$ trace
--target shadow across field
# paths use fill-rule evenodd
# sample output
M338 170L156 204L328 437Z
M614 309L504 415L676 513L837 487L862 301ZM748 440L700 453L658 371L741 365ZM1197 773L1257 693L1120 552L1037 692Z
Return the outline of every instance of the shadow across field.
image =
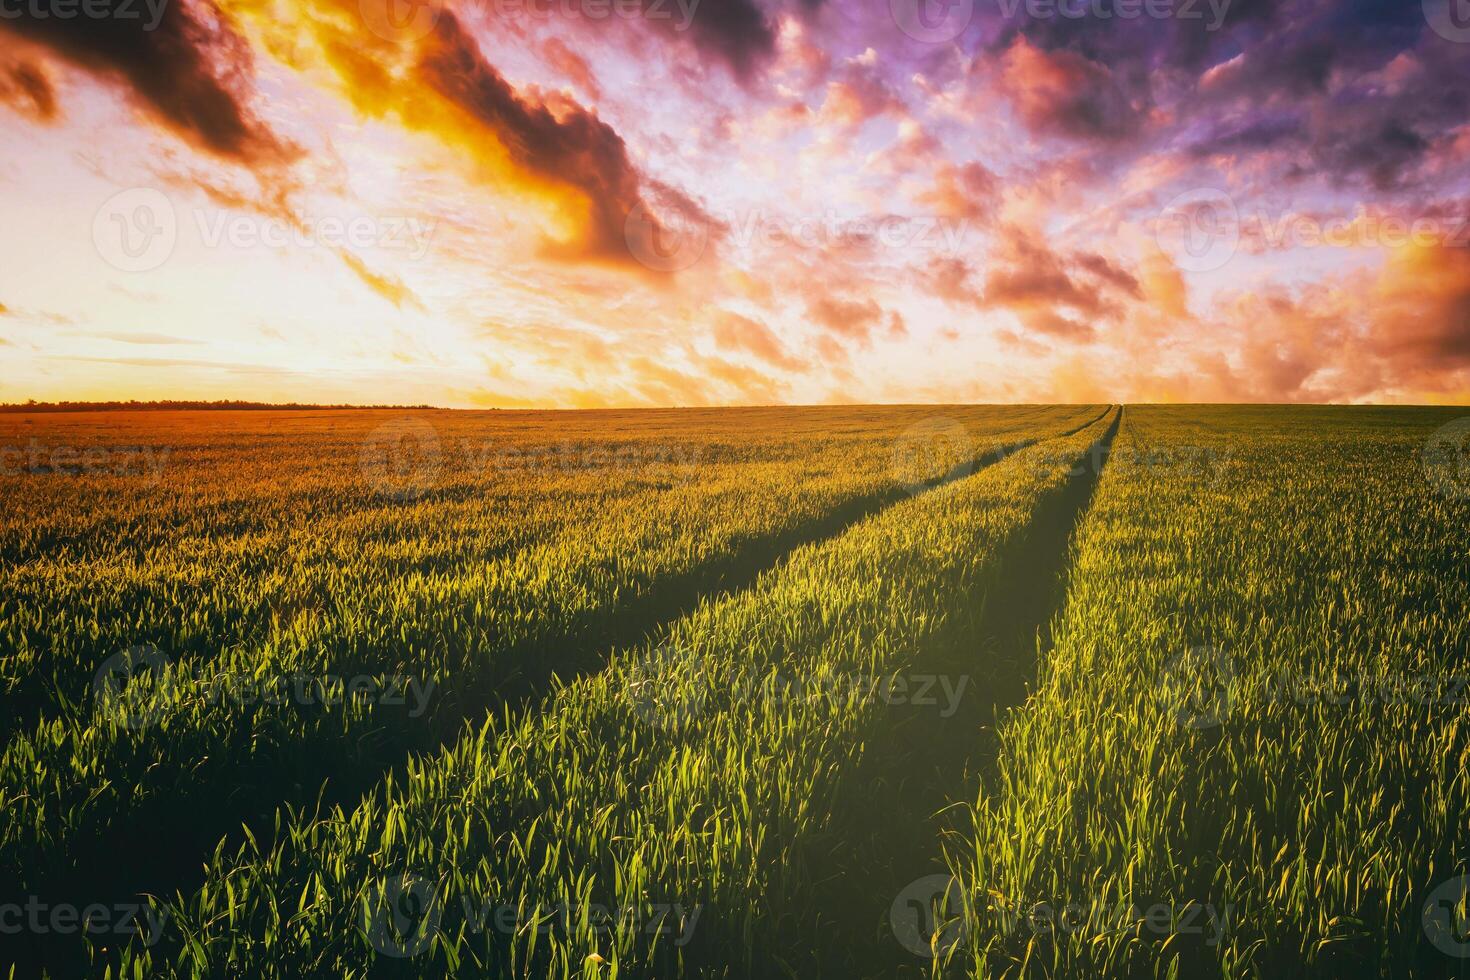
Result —
M229 855L245 840L243 827L261 842L269 841L279 808L350 806L389 773L401 773L408 758L450 745L490 712L529 703L559 678L564 680L601 669L611 651L655 636L706 600L748 588L799 548L826 540L904 499L959 480L1039 442L1074 435L1106 417L1107 410L1062 433L1022 440L988 452L923 485L858 498L786 534L752 540L687 574L658 581L597 614L578 618L556 637L495 652L498 662L518 665L513 674L490 669L468 684L459 680L429 714L414 724L387 724L345 742L307 752L291 751L289 739L274 747L265 745L233 770L233 785L227 794L205 787L198 792L155 797L131 807L103 839L77 840L67 855L69 867L44 875L49 885L26 890L47 906L115 905L136 901L136 896L190 893L202 883L205 864L220 846ZM19 936L14 954L22 971L46 965L55 975L81 975L87 971L76 936ZM0 872L0 894L7 890L8 873Z
M772 909L774 946L755 950L761 975L852 980L932 977L936 963L922 948L937 937L941 948L964 941L932 916L932 908L945 906L948 872L939 843L945 835L964 830L965 808L993 766L997 749L996 729L1008 710L1023 703L1036 671L1037 653L1050 648L1050 628L1065 599L1074 529L1090 504L1122 416L1121 408L1101 439L1078 462L1069 481L1042 500L1031 524L1009 542L997 564L997 574L972 597L983 608L968 623L909 669L909 675L948 677L951 693L967 677L961 698L939 698L939 704L884 705L883 737L867 746L862 765L843 775L830 828L809 852L809 864L791 871L812 883L797 881L794 890L807 893L794 909Z

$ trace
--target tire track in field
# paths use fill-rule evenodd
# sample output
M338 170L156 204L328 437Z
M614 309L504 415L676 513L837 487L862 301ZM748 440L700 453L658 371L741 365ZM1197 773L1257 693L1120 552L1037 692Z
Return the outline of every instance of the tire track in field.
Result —
M1052 623L1065 599L1074 530L1089 506L1124 415L1121 405L1109 428L1080 459L1071 479L1041 501L1030 525L1002 552L998 577L977 600L985 603L983 632L913 665L907 673L950 677L949 693L963 677L969 680L959 701L887 707L883 740L874 739L858 772L852 774L838 802L835 823L813 859L822 879L814 886L809 914L778 938L769 973L811 980L889 980L947 975L923 949L937 936L942 947L963 941L933 916L934 906L944 907L949 873L939 844L945 835L963 830L964 809L993 765L997 748L996 729L1007 711L1023 703L1036 672L1037 653L1050 648Z
M912 489L897 488L848 501L823 517L769 539L755 541L741 551L722 557L690 574L660 580L647 592L621 604L600 630L579 637L572 650L562 645L541 658L514 653L507 657L525 668L510 678L496 678L493 688L468 693L468 703L448 713L457 717L457 721L478 724L486 711L523 703L545 691L554 675L564 680L600 670L612 651L656 637L704 603L753 587L761 576L783 564L795 550L831 539L907 498L927 493L978 472L1036 444L1074 435L1097 423L1113 409L1110 405L1100 414L1064 432L1022 439L990 450L961 463L945 475ZM463 725L458 723L440 733L440 744L451 743L463 734Z
M215 810L205 812L159 797L134 809L102 839L78 842L72 853L80 874L64 877L39 897L49 904L88 905L132 902L139 895L189 894L203 884L207 858L220 846L230 855L244 842L247 827L257 840L269 840L279 807L350 807L389 773L401 776L411 755L434 752L455 742L489 713L530 704L557 679L566 680L601 670L611 651L658 635L702 603L753 587L763 574L781 565L795 550L839 536L853 526L910 497L924 494L979 472L1027 448L1085 430L1112 412L1112 406L1067 431L1020 439L971 458L944 475L915 488L898 487L845 502L821 518L771 538L758 540L693 572L661 580L567 640L501 653L506 661L520 666L511 676L491 671L478 683L449 690L450 700L415 730L384 732L371 749L363 748L344 769L341 757L297 759L269 796L255 794L248 780ZM48 966L64 975L82 975L81 949L67 937L37 937L34 949L21 956L22 966Z

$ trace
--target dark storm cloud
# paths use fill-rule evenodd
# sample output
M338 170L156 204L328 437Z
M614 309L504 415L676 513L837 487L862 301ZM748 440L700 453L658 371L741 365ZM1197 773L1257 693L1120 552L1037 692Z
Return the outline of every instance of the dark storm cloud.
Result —
M291 150L248 108L253 65L248 45L209 4L173 1L155 9L157 21L139 5L131 5L139 17L124 17L119 3L116 16L58 18L30 3L16 8L17 17L0 20L0 35L8 31L43 48L65 62L121 89L145 114L201 150L248 165L276 163L291 157Z
M776 52L776 30L772 19L755 0L635 0L641 7L640 25L674 44L690 44L710 60L725 65L743 82L754 76L759 65ZM602 32L607 22L605 0L558 0L555 9L578 15L569 19L589 31ZM820 8L822 0L791 0L802 15L808 17ZM546 0L516 0L528 5L546 4ZM600 13L589 12L594 5Z
M723 58L740 77L748 76L759 62L775 50L775 31L762 10L751 0L702 0L695 11L690 29L694 42L702 49ZM807 1L807 5L813 8L819 4Z
M583 194L590 209L583 248L593 257L623 261L629 260L623 231L629 212L640 204L640 176L630 160L623 139L594 113L564 98L553 107L523 98L494 67L484 60L474 40L453 15L445 11L435 25L435 39L418 68L425 84L464 110L496 137L517 167L556 185L569 185Z
M1232 0L1219 18L1203 3L1199 19L1099 16L1027 17L1023 3L1012 16L993 15L985 32L984 55L1002 67L1005 90L1026 126L1038 134L1146 151L1165 145L1196 157L1278 155L1283 176L1318 175L1334 186L1356 186L1386 192L1413 185L1444 142L1465 121L1470 100L1470 45L1454 44L1429 31L1420 3L1404 0ZM1113 0L1096 0L1096 9L1111 13Z

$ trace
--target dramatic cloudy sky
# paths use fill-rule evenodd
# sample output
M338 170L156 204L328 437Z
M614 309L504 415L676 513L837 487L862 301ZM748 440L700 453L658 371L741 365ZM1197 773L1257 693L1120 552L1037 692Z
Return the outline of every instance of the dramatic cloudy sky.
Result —
M244 398L518 407L904 401L1125 400L1470 401L1470 3L1456 0L738 0L0 0L0 398Z

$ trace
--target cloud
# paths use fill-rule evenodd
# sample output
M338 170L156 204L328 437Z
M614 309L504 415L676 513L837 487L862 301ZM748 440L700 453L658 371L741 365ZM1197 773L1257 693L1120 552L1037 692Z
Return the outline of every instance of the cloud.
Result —
M1157 313L1157 302L1130 308L1129 332L1113 350L1098 353L1111 361L1107 369L1120 397L1138 400L1293 402L1418 401L1463 398L1470 389L1470 251L1440 244L1389 250L1382 265L1292 286L1270 285L1221 293L1199 321L1179 324L1163 339L1156 330L1136 330L1139 317ZM1145 272L1140 280L1146 284L1159 276Z
M19 5L19 17L0 20L0 34L9 32L40 47L66 63L121 91L142 113L199 150L255 168L279 166L293 157L295 150L270 130L252 109L253 60L249 46L209 0L173 0L162 6L157 25L147 30L147 18L99 17L56 18L37 14L36 4Z
M98 332L87 334L92 337L130 344L147 345L195 345L203 343L196 339L186 338L168 334L143 332L137 333Z
M839 130L854 130L870 120L886 114L903 115L906 111L903 103L886 81L877 66L875 53L870 47L864 56L848 60L842 67L838 77L827 83L824 98L818 115L821 123Z
M723 59L740 79L749 79L757 66L776 51L776 31L753 0L702 0L695 9L688 34L699 48ZM649 21L664 26L671 31L678 25L671 20ZM646 8L654 0L644 0ZM808 7L817 5L808 0Z
M873 299L852 300L834 296L824 296L807 301L807 312L812 319L836 335L862 343L869 342L874 329L882 323L884 311Z
M423 305L414 292L395 277L373 271L357 256L345 249L337 249L336 253L346 266L366 285L374 292L400 309L406 304L423 310Z
M1099 254L1090 252L1078 252L1073 254L1072 261L1079 267L1097 279L1135 299L1142 299L1142 292L1138 279L1133 275Z
M973 280L974 270L964 258L942 256L934 258L920 276L921 289L948 303L963 306L967 305L984 309L985 301L980 289Z
M758 371L744 365L732 363L715 357L695 357L695 364L707 377L724 384L728 390L734 393L734 397L725 397L719 401L723 404L772 404L780 402L783 387Z
M1470 248L1442 245L1423 247L1413 246L1392 250L1372 290L1373 326L1370 349L1396 366L1400 374L1423 374L1470 367Z
M1273 30L1201 75L1191 115L1207 120L1206 135L1192 143L1195 155L1250 156L1267 151L1282 154L1293 178L1323 177L1337 185L1359 185L1386 192L1419 182L1438 151L1454 141L1451 135L1464 121L1464 107L1470 98L1470 54L1464 45L1448 43L1424 27L1423 13L1413 4L1368 0L1353 4L1291 5L1289 15L1273 14Z
M935 169L933 186L915 197L918 203L932 208L938 217L975 222L987 222L993 217L1000 202L1001 182L995 174L977 160L958 165L946 161L939 164Z
M35 62L19 60L6 60L5 55L0 52L0 104L6 105L22 115L39 122L53 121L58 115L56 96L51 80L42 66Z
M1064 257L1054 252L1037 237L1012 227L999 243L983 285L984 303L988 306L1023 310L1033 308L1069 307L1078 312L1095 316L1106 312L1107 306L1102 289L1074 275Z
M1030 43L1024 36L1020 36L1002 58L1001 88L1011 99L1023 121L1033 132L1073 139L1109 142L1122 140L1133 134L1139 127L1142 108L1134 105L1111 69L1070 50L1047 51Z
M746 352L780 369L794 372L800 371L805 367L799 359L791 355L775 332L765 324L738 314L725 311L719 315L714 325L713 336L717 346L724 350Z
M550 65L595 101L602 99L602 91L592 67L581 55L574 51L560 37L550 37L542 45L543 54Z
M937 293L953 301L972 303L983 309L1006 309L1032 332L1071 342L1090 342L1096 338L1098 322L1116 320L1146 300L1144 284L1136 275L1100 253L1083 250L1064 252L1052 248L1038 235L1014 226L1005 226L996 241L982 287L977 294L970 282L970 271L964 263L937 263L930 269L930 281ZM1165 290L1167 300L1177 306L1181 299L1167 292L1174 285L1163 270L1154 265L1149 271Z
M134 367L191 367L215 369L231 373L252 375L287 376L295 373L287 369L273 366L230 363L195 359L136 357L106 357L50 355L50 359L66 361L110 364Z
M426 87L479 127L479 132L493 138L477 144L486 155L495 157L534 184L571 189L577 193L562 196L561 206L575 225L575 239L564 244L564 252L619 262L631 262L623 232L628 214L640 204L639 177L618 134L594 114L568 99L553 95L522 97L480 54L478 46L454 16L446 12L439 16L431 42L417 66L418 76Z
M625 0L617 0L618 16L609 16L610 4L604 0L562 0L552 3L526 1L522 3L495 4L497 29L525 36L528 20L560 16L563 24L573 27L590 44L600 43L611 30L630 23L636 25L635 50L647 51L649 33L672 45L689 45L702 57L700 61L723 66L742 84L753 83L764 66L773 61L778 49L778 30L755 0L635 0L636 18L625 15ZM803 6L817 6L806 1Z

